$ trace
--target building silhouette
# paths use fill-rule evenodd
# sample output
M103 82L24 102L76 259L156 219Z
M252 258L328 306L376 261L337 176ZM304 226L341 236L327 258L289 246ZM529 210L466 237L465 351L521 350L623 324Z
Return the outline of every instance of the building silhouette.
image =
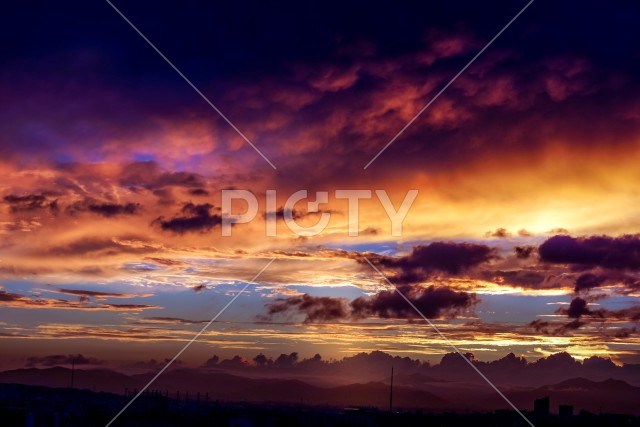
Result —
M536 415L543 416L548 416L550 412L550 399L547 395L546 397L537 399L534 400L534 412Z
M573 405L559 405L559 416L562 418L568 418L573 416L573 412L574 410Z

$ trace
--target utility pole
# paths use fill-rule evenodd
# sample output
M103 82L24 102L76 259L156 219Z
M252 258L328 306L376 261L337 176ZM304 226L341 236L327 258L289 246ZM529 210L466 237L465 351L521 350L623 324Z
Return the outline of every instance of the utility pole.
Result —
M392 413L393 409L393 379L394 369L392 365L391 370L391 377L390 386L389 405L389 412Z
M74 378L75 362L75 358L73 358L72 361L71 378L71 387L69 388L73 389L74 387Z

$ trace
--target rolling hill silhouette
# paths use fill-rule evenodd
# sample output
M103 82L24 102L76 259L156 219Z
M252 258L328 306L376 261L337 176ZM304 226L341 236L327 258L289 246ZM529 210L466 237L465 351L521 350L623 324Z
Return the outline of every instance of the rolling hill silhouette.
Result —
M210 400L246 402L285 403L311 405L388 407L389 385L382 382L355 383L346 385L320 386L296 379L276 378L251 378L219 372L205 372L195 369L178 368L168 371L157 380L151 388L175 396L179 391L183 399L187 391L193 399L199 392L202 397L206 394ZM612 379L595 381L579 377L539 387L503 388L504 393L520 408L531 410L534 399L547 396L551 399L552 413L560 403L574 405L576 411L585 410L593 412L628 413L640 414L640 388L621 380ZM507 408L506 403L487 386L457 382L443 382L418 376L412 378L411 386L401 385L394 387L394 408L419 408L429 410L490 410ZM142 388L152 377L154 373L128 375L105 369L75 370L75 388L123 394L126 389L131 393ZM54 367L45 369L29 368L0 372L0 383L9 383L53 387L70 387L71 370L63 367Z

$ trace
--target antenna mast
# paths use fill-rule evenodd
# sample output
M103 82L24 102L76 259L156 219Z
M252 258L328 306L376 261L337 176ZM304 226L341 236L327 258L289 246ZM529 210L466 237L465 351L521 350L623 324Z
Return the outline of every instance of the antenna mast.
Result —
M75 362L75 358L73 358L72 361L71 378L71 389L75 388L74 387L74 376Z
M392 365L391 370L391 377L390 386L389 405L389 412L392 413L393 403L393 379L394 369Z

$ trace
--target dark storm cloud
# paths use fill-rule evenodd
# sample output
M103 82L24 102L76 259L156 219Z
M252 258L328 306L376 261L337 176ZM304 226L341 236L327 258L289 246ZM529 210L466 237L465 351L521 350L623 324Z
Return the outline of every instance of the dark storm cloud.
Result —
M548 333L548 329L550 325L550 322L539 319L535 319L537 320L532 321L527 325L532 328L537 332Z
M632 294L640 290L640 278L633 276L626 276L622 278L621 282L625 285L625 289L619 291L621 294L626 295Z
M555 333L558 334L563 335L570 331L578 329L586 324L586 322L583 322L577 319L574 320L569 322L561 326L555 330Z
M83 212L93 213L108 218L124 215L133 215L138 213L141 206L137 203L117 203L106 201L101 201L91 197L87 197L82 200L73 202L64 209L66 213L73 216ZM4 197L4 202L9 206L12 213L37 211L47 209L53 214L57 214L60 210L61 206L60 200L43 194L33 194L23 196L9 195ZM74 190L79 192L79 189Z
M538 332L551 335L563 335L595 322L601 324L609 322L616 323L635 323L640 322L640 305L634 305L621 309L614 310L602 307L598 308L593 308L597 301L609 298L609 294L586 295L589 290L602 286L607 281L607 276L584 273L577 277L575 292L587 291L581 297L577 296L572 299L567 307L559 307L554 313L565 316L571 320L565 323L548 321L539 319L530 322L528 326ZM625 326L614 332L598 332L604 337L620 337L625 334L629 335L636 332L636 327L629 327Z
M582 291L589 290L599 287L603 285L607 279L607 275L598 275L591 273L583 273L576 279L574 291L577 293Z
M53 212L58 212L58 207L57 200L52 200L43 194L30 194L21 196L15 195L8 195L3 198L4 202L8 205L12 213L34 211L48 208Z
M527 259L533 254L536 249L535 246L516 246L514 249L517 258L522 259Z
M12 195L8 195L4 197L4 201L11 206L12 212L33 210L45 208L46 197L42 195L32 195L20 196Z
M301 140L318 140L311 156L297 156L283 171L281 179L290 181L293 176L312 182L353 176L357 170L346 164L355 158L364 160L380 147L380 137L401 126L461 67L520 7L500 0L491 14L478 4L464 4L466 17L483 17L466 21L455 4L421 2L394 9L328 2L311 8L307 5L266 5L251 2L243 7L233 4L215 7L206 4L180 11L182 17L171 32L158 28L140 5L128 4L124 11L138 25L149 28L149 35L190 78L201 83L232 117L242 117L241 128L255 129L275 152L283 134L275 119L294 109L300 111L300 121L311 125L285 129L298 146ZM555 21L547 21L544 8L530 8L501 44L502 50L492 49L464 74L387 155L389 171L418 165L441 169L465 163L500 151L537 150L542 144L530 144L561 132L556 140L572 140L567 131L585 133L584 145L598 139L598 120L584 120L600 113L584 97L591 96L627 111L627 98L636 99L635 91L611 91L598 65L614 68L616 81L637 74L637 66L623 51L624 41L636 39L638 31L628 17L637 15L637 5L627 4L614 11L571 1L554 8ZM23 100L25 108L13 108L7 121L15 138L7 137L5 152L28 157L35 152L48 158L67 160L83 150L89 129L105 147L85 154L89 157L113 154L115 141L136 140L154 121L203 115L203 104L168 67L158 67L158 55L131 32L114 11L88 1L65 15L48 4L35 11L17 3L5 12L2 30L8 85L16 86L6 103L19 99L36 79L42 83L43 102L31 96ZM193 185L199 178L188 173L149 181L137 179L135 171L128 171L121 183L130 186ZM143 152L153 158L163 145L150 136L124 157L130 160ZM604 41L595 38L592 29L604 20L617 24ZM241 30L246 9L264 18L252 23L252 32ZM68 31L58 32L50 16L66 19ZM613 128L632 133L634 123L621 119ZM176 10L164 5L157 10L158 16L174 16ZM572 38L563 37L568 19L572 24ZM40 29L47 37L34 37L28 26ZM568 125L563 116L582 123L581 129ZM330 133L311 124L327 122ZM577 54L573 38L584 40ZM363 118L345 119L361 109ZM478 123L486 124L488 132L478 132ZM342 155L335 156L328 148L335 146ZM578 4L582 19L573 19ZM172 161L172 152L157 161ZM79 19L100 16L100 21ZM61 73L60 62L68 66Z
M435 242L425 246L416 246L408 256L397 259L382 260L382 264L391 267L398 267L404 270L424 269L425 270L435 270L452 274L458 274L470 268L478 265L487 262L494 257L494 250L486 245L467 243L439 242Z
M151 294L134 294L128 293L106 292L97 291L81 289L72 289L60 288L55 291L64 294L71 295L80 297L84 301L91 299L99 300L103 300L107 298L122 298L145 297L153 295Z
M571 301L568 309L562 309L564 308L559 309L559 313L566 313L567 316L571 318L578 319L584 315L591 314L591 311L587 308L588 304L587 301L581 298L576 298Z
M640 270L640 237L636 235L627 235L619 237L602 236L578 237L559 235L550 238L539 247L540 260L551 263L570 264L577 266L589 268L598 267L623 270Z
M23 302L27 305L33 301L23 295L19 294L11 293L4 290L0 290L0 302L10 303Z
M206 360L202 367L205 368L213 367L217 367L220 360L219 356L215 355L214 355L210 358Z
M495 257L495 250L488 246L479 244L447 242L434 242L427 245L415 246L409 255L397 257L375 254L366 254L367 258L375 265L393 269L397 271L397 275L392 278L393 282L397 284L407 284L420 282L439 273L454 275L460 274L469 269L488 262ZM353 256L361 263L365 262L357 255Z
M324 297L320 297L304 294L304 295L285 298L279 298L265 305L267 311L266 316L270 318L277 315L282 315L289 316L293 314L301 314L305 316L304 322L327 322L346 319L349 315L346 304L346 300L342 298Z
M104 304L99 307L105 307L112 310L125 310L125 311L129 310L136 311L148 309L156 309L161 307L153 305L137 304Z
M596 313L600 316L610 319L622 321L640 322L640 305L635 306L617 310L597 310Z
M616 338L627 338L634 334L636 334L638 331L637 327L634 327L630 328L620 328L614 331L613 336Z
M190 195L199 196L207 196L210 194L209 191L206 190L202 188L193 188L188 191Z
M267 212L262 215L266 218L269 216L274 216L278 220L284 220L285 216L285 212L291 216L295 220L302 219L305 215L305 213L299 210L295 209L290 209L285 211L285 207L280 207L275 211L271 212Z
M152 194L158 198L158 202L160 205L164 205L168 206L176 204L176 199L171 188L160 188L152 190Z
M451 288L431 286L424 288L416 286L403 286L399 289L426 318L452 317L476 305L479 301L476 295L464 292L458 292ZM372 297L359 297L351 302L352 315L357 318L373 316L383 318L420 318L419 314L394 290L380 292Z
M282 315L289 317L293 315L305 315L305 322L327 322L345 320L355 320L369 317L414 319L421 316L395 291L380 291L372 297L359 297L353 300L348 305L344 298L318 297L308 295L280 298L265 305L267 312L265 318L270 319L275 316ZM459 292L447 287L439 287L431 286L427 288L405 285L399 290L428 318L453 317L476 305L479 301L476 295L464 292Z
M568 308L559 308L555 313L565 315L570 318L596 321L603 322L609 321L636 322L640 322L640 305L634 305L626 308L614 310L604 308L590 309L588 301L580 297L576 297L571 302Z
M527 288L528 289L545 289L562 288L567 286L561 281L549 280L549 278L543 274L543 272L532 270L519 269L517 270L511 270L481 271L480 276L486 280L492 281L510 286Z
M558 322L549 322L538 319L529 323L528 326L536 331L536 332L541 333L548 335L556 335L561 336L569 334L572 331L574 331L589 323L584 321L580 321L579 319L575 319L569 322L564 323Z
M134 215L138 213L141 205L137 203L117 203L101 202L91 198L88 198L82 201L76 202L68 206L65 211L71 215L74 215L81 212L90 212L108 218L124 215Z
M87 207L89 211L107 217L111 217L119 215L131 215L136 214L140 206L138 203L115 204L113 203L98 203L96 204L91 204Z
M66 289L62 288L57 291L65 294L81 296L90 297L100 298L107 297L123 297L127 294L118 293L114 293L94 291L84 290L70 289Z
M278 220L285 220L285 214L291 215L292 219L297 221L309 217L318 216L325 212L330 214L339 212L332 210L326 210L320 209L316 212L310 212L294 209L285 210L285 207L280 207L275 211L263 213L263 217L274 216Z
M214 206L210 204L195 204L190 202L183 205L180 215L167 220L163 217L158 218L153 222L160 226L162 230L171 231L178 234L183 234L189 232L199 232L208 231L215 227L220 225L222 221L222 216L217 213L212 213Z

